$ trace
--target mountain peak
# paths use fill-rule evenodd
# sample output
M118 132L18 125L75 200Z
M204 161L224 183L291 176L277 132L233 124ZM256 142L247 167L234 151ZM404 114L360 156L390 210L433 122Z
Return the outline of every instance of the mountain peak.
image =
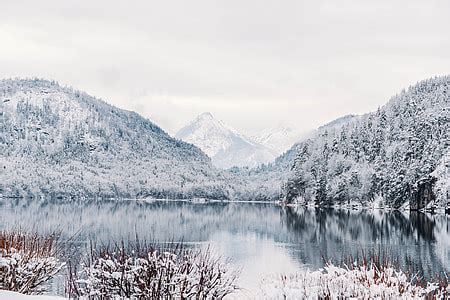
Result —
M197 120L210 120L214 119L214 116L209 112L205 112L201 114L197 117Z
M24 195L70 197L96 195L103 197L175 197L187 191L203 191L197 195L206 195L208 188L202 184L209 178L216 178L217 171L210 164L210 159L197 147L172 138L155 124L136 113L120 109L83 92L60 86L55 82L37 79L20 79L16 80L0 80L0 109L2 116L2 130L1 141L2 157L0 161L2 169L0 195ZM185 180L190 183L187 188L184 184ZM58 164L62 168L53 168ZM27 168L21 168L25 164Z
M294 144L300 141L305 135L304 131L297 130L290 126L286 124L280 124L275 127L263 130L258 133L251 136L252 140L259 144L263 145L269 149L277 155L280 155L291 148Z
M190 123L178 131L175 137L197 146L205 152L212 160L213 164L218 167L225 168L236 166L249 166L254 167L262 163L266 163L272 161L275 157L268 149L261 145L254 142L236 130L228 126L219 120L214 118L211 113L205 112L200 115Z

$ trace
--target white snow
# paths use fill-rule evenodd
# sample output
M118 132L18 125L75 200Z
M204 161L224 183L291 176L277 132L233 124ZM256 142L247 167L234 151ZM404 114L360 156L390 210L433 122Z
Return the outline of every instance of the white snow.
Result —
M37 256L33 253L24 252L23 250L19 251L13 248L7 249L0 249L0 289L14 289L20 292L39 293L46 291L42 284L53 278L65 264L59 262L59 260L51 256L45 257L41 257Z
M27 295L15 292L3 290L0 290L0 299L9 300L57 300L68 299L62 297L46 295Z
M264 146L271 150L271 151L277 155L281 155L292 147L296 143L300 141L304 138L308 136L308 134L297 130L293 129L293 127L288 125L280 125L275 127L263 130L256 134L251 135L251 139L255 142Z
M210 159L195 146L174 139L150 121L134 113L117 108L84 93L60 86L56 83L44 80L19 79L15 80L0 80L0 110L2 114L0 145L0 166L1 172L0 191L1 196L38 196L43 195L123 197L152 196L174 198L181 194L187 197L206 197L220 199L224 191L214 187L217 181L225 180L217 170L211 166ZM208 191L213 191L214 195L208 195Z
M442 293L436 284L430 284L425 288L420 287L413 284L408 280L406 275L402 272L390 267L381 272L374 266L369 268L363 267L356 267L352 269L338 267L329 265L322 270L314 271L307 270L299 273L287 275L275 275L267 278L262 282L260 298L265 299L317 299L328 298L335 299L339 298L350 299L422 299L428 294L433 292Z
M440 208L447 206L449 181L448 161L449 151L446 145L448 128L448 112L443 108L449 106L450 76L443 76L422 81L392 98L388 103L374 112L358 117L344 117L321 127L315 136L300 144L298 153L294 160L293 172L287 182L285 195L288 202L300 196L306 199L328 205L332 203L359 202L365 206L374 206L373 199L382 194L383 201L376 200L375 206L398 208L417 192L419 182L425 180L434 184L434 193L437 199L435 207Z
M82 297L91 296L101 297L106 296L114 298L153 298L165 295L169 298L191 298L196 297L208 299L221 298L237 289L234 282L238 273L230 268L226 262L212 256L207 252L190 251L186 250L178 253L154 251L139 257L132 252L129 256L125 250L116 250L124 253L120 255L113 254L94 258L91 266L83 266L78 274L79 278L74 280L73 284L77 286L78 296Z
M243 166L255 167L261 164L270 162L275 159L275 154L265 147L253 141L241 133L219 120L215 119L211 113L203 113L189 124L178 131L175 137L187 142L195 145L201 149L212 159L212 163L218 167L223 168L228 168L236 166L240 167Z

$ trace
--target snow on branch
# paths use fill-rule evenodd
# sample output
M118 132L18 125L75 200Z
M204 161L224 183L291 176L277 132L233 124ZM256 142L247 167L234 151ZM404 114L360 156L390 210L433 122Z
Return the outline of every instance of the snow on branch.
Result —
M70 266L70 272L67 284L67 289L70 297L100 297L141 298L158 299L165 298L185 299L189 298L204 299L211 299L222 298L238 289L235 284L238 275L237 271L231 269L227 263L219 258L214 258L209 250L199 250L185 249L180 246L176 245L167 249L157 248L153 246L143 246L136 244L127 247L122 244L116 244L113 249L105 248L98 250L92 249L87 263L81 265L78 271L75 266Z
M45 283L56 275L60 271L64 264L56 258L58 250L57 244L58 236L54 234L46 236L41 236L37 234L27 234L16 231L6 232L8 231L0 231L0 290L6 290L18 292L25 294L42 294L45 290Z
M272 276L263 280L261 284L261 298L266 299L447 299L449 290L447 279L440 282L428 283L424 286L418 281L414 281L404 272L390 265L380 266L372 262L367 264L362 263L358 263L349 267L345 266L340 267L332 264L327 264L323 269L316 271L305 270L294 274Z

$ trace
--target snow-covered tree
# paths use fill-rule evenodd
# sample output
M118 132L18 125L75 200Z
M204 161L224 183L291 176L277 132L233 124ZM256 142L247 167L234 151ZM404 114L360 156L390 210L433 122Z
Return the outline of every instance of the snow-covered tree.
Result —
M303 151L299 151L293 163L293 171L284 187L285 197L289 202L299 198L304 199L308 189L314 189L313 200L320 204L330 204L350 202L368 203L381 195L386 205L397 207L411 199L417 190L419 181L430 178L430 182L437 181L434 190L439 206L447 205L448 183L448 160L445 162L449 152L449 96L450 76L443 76L422 81L392 98L387 104L376 111L351 120L341 126L320 131L310 141L301 143L298 149L303 149L307 142L310 155L306 157ZM313 174L314 181L308 180L308 174Z

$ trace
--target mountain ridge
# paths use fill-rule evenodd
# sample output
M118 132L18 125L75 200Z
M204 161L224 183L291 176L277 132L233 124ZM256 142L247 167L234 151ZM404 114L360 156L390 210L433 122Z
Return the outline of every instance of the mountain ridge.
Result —
M322 126L309 136L293 146L273 161L256 167L244 167L221 170L214 167L211 160L200 148L169 136L163 129L137 113L112 106L104 101L69 87L62 87L57 82L37 79L14 79L0 80L0 130L0 197L35 197L152 198L187 199L198 198L229 200L278 200L284 197L289 201L312 201L320 205L340 204L351 200L364 205L376 202L391 207L398 207L411 195L418 181L433 177L436 200L443 205L449 185L448 146L449 119L448 115L450 75L424 80L395 96L377 111L349 119L345 116ZM212 119L212 114L204 114L201 118ZM234 130L226 130L236 136Z
M450 105L449 91L450 83L450 75L423 80L394 96L375 112L365 114L343 125L319 131L315 137L299 144L299 150L294 160L292 175L285 186L284 196L288 202L296 201L301 203L313 202L319 205L339 205L351 202L355 205L368 205L375 202L379 205L398 208L408 201L413 201L421 191L419 186L424 184L433 189L433 206L445 208L448 195L449 183L449 166L445 159L449 154L449 118L448 109Z
M255 167L261 164L271 162L276 156L263 146L254 142L241 133L217 119L209 112L206 112L201 114L188 124L182 128L176 133L175 137L198 146L201 149L210 157L214 165L220 168L242 167L246 166Z
M307 135L307 133L296 130L291 126L280 125L275 127L274 127L263 130L257 134L252 135L251 138L253 141L266 147L278 156L289 150L294 144L299 142L303 138Z
M194 145L174 139L158 126L135 112L120 109L87 94L68 87L60 86L57 82L39 79L6 79L0 81L0 103L2 114L1 157L2 171L7 175L0 185L1 195L96 195L104 197L129 197L144 196L177 198L181 197L204 196L222 189L214 187L217 178L220 182L224 175L212 167L209 157ZM222 198L227 196L217 194L213 197Z

